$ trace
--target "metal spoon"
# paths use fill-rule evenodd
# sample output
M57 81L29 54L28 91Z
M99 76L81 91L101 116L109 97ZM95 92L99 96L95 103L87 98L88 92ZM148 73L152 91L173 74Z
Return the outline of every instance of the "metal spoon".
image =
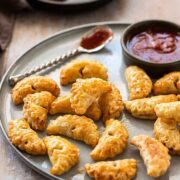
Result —
M64 55L57 57L56 58L49 61L49 62L36 67L23 74L19 74L14 76L10 76L8 80L9 84L12 86L13 86L19 81L25 78L38 72L48 68L54 66L58 64L64 63L69 58L82 53L91 53L96 52L104 48L105 45L111 41L113 37L113 33L111 29L109 27L105 26L99 26L92 29L82 36L81 40L80 41L79 45L76 49L72 50L69 52L64 54ZM84 38L85 38L92 35L93 33L98 31L99 30L104 30L109 32L109 37L108 37L99 45L92 49L88 49L82 46L81 43L83 39Z

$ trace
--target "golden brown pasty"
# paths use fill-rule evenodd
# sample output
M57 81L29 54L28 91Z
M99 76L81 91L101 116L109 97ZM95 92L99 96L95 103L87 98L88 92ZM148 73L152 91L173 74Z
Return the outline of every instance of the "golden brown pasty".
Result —
M178 101L180 101L180 95L177 95Z
M37 133L33 130L30 127L28 123L25 119L22 118L22 119L13 120L9 122L8 134L9 138L13 145L14 145L20 149L21 150L33 155L42 155L46 154L46 148L44 143L42 139L39 138Z
M74 145L65 139L59 136L48 136L44 138L44 142L46 146L48 151L48 155L50 160L52 164L51 173L54 175L61 175L66 172L70 170L73 166L77 164L79 160L79 149Z
M112 91L108 92L103 95L102 96L99 101L100 106L102 111L103 117L103 119L104 121L108 119L112 118L114 119L119 117L123 109L123 106L122 97L119 90L113 85L111 85Z
M70 103L71 101L71 106L77 114L81 115L85 113L90 106L95 102L98 102L99 99L103 94L109 92L107 91L111 91L111 86L108 82L98 78L90 78L88 79L77 79L77 81L72 85Z
M47 114L50 108L51 103L55 100L55 96L54 96L50 93L46 91L36 93L27 95L24 99L23 113L25 118L26 118L31 127L36 130L40 130L42 131L45 129L46 125Z
M168 153L168 150L162 143L155 139L146 135L139 135L132 138L131 144L135 145L139 150L142 157L144 161L144 163L147 169L147 174L152 177L159 177L163 175L167 170L170 165L170 160L171 158Z
M155 106L155 111L157 116L163 118L169 119L173 119L177 121L176 122L180 123L180 101L175 101L177 102L162 103Z
M60 116L55 120L51 120L50 123L47 128L47 133L50 135L58 135L56 134L64 135L77 140L83 141L87 144L93 147L98 143L100 137L99 133L95 124L91 119L84 116L70 115L63 115L65 116Z
M172 102L177 100L177 96L175 95L158 95L160 96L155 96L148 98L138 99L130 101L128 101L124 102L125 109L135 117L143 119L150 119L155 120L157 117L155 112L154 109L156 105L165 102Z
M25 78L16 84L12 91L12 99L14 103L15 104L17 105L23 103L23 99L29 94L32 94L36 92L45 91L51 92L54 96L58 96L60 92L60 88L57 85L55 81L48 77L44 76L31 76L26 78Z
M130 180L134 177L135 177L137 169L137 161L134 159L123 159L125 160L107 161L103 161L92 164L87 164L85 165L85 169L88 175L96 180Z
M99 161L100 160L105 160L109 158L112 158L121 153L124 151L127 145L128 141L128 136L129 138L128 132L125 126L119 120L115 120L111 119L106 121L106 128L103 134L94 150L90 154L93 160Z
M139 99L147 97L151 92L152 88L152 82L150 78L145 72L145 71L137 66L129 66L125 71L125 76L128 84L129 94L130 100Z
M81 78L83 79L90 78L94 77L99 78L106 80L108 79L107 69L100 63L95 61L80 60L76 60L69 63L61 70L60 77L60 81L62 85L66 85L70 83L72 83L76 81L76 79Z
M154 94L158 95L159 94L180 94L180 71L176 71L178 72L172 72L165 75L161 78L155 82L153 89L154 90Z
M50 112L50 114L58 114L56 113L65 114L76 114L74 110L71 107L70 98L71 94L70 94L63 96L59 97L54 101L53 102L51 105ZM87 110L85 114L85 116L86 116L96 121L97 120L99 120L101 116L101 110L98 104L99 103L94 102Z
M155 138L164 144L169 150L171 154L175 154L180 155L180 133L178 128L177 123L175 120L171 119L158 118L154 124L154 134Z

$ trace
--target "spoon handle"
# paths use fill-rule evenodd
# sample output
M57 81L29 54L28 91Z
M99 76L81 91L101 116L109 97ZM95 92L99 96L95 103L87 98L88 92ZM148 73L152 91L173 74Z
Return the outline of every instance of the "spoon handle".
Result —
M64 63L68 58L72 57L81 53L80 49L76 48L78 49L75 49L69 52L64 54L64 55L57 57L51 60L50 61L39 66L37 66L29 71L23 74L19 74L14 76L10 76L8 80L8 81L11 86L13 86L19 81L25 78L26 77L27 77L43 70L58 64Z

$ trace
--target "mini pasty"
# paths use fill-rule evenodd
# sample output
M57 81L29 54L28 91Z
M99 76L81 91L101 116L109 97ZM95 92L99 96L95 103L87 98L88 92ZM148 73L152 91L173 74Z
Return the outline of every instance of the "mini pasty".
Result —
M172 102L177 100L177 96L175 95L158 95L160 96L155 96L148 98L138 99L130 101L128 101L124 102L125 109L135 117L143 119L150 119L155 120L157 117L155 112L154 109L156 105L165 102Z
M67 95L58 97L51 105L50 112L50 114L58 114L56 113L65 114L76 114L74 110L71 107L70 98L71 94L69 94ZM85 116L86 116L96 121L97 120L99 120L101 116L101 110L98 104L99 103L94 102L87 110L85 114Z
M147 97L151 92L152 88L152 82L150 78L143 69L142 69L137 66L129 66L125 71L125 75L128 85L130 100L139 99Z
M176 122L180 123L180 101L175 101L177 102L162 103L155 106L155 111L157 116L163 118L169 119L173 119L177 121Z
M48 151L48 155L50 160L52 164L51 173L54 175L61 175L66 172L70 170L73 166L77 164L79 160L79 149L74 145L65 139L59 136L48 136L44 138L44 141Z
M97 127L93 121L93 120L90 119L84 116L70 115L63 115L65 116L60 116L55 120L51 120L50 123L47 128L47 133L50 135L58 135L56 134L64 135L77 140L83 141L87 144L93 147L98 143L100 137Z
M37 133L33 130L30 127L28 123L25 119L22 118L22 119L13 120L9 122L8 134L9 138L13 145L14 145L20 149L21 150L33 155L42 155L46 154L46 148L44 143L42 139L39 138Z
M17 105L23 103L23 99L29 94L32 94L36 92L45 91L51 92L54 96L58 96L60 92L60 88L57 85L55 81L48 77L42 76L32 76L25 78L16 84L14 88L12 90L12 99L14 103L15 104Z
M71 106L77 114L81 115L85 113L90 106L95 102L98 102L99 99L103 94L109 92L107 91L111 91L111 86L108 82L98 78L90 78L88 79L77 79L77 81L72 85L70 103L71 101Z
M123 159L125 160L107 161L103 161L92 164L87 164L85 165L85 169L88 175L96 180L130 180L135 177L137 169L137 161L134 159Z
M51 103L55 100L55 96L54 96L50 93L46 91L36 93L27 95L24 99L23 113L25 118L26 118L31 127L35 130L39 130L43 131L45 129L46 125L47 114L50 108Z
M127 145L128 141L128 136L129 138L128 132L125 126L119 120L115 120L111 119L106 121L106 128L103 134L94 150L90 154L93 160L99 161L101 160L105 160L109 158L112 158L121 153L124 151Z
M180 101L180 95L177 95L178 101Z
M112 91L106 93L102 95L102 96L99 101L100 106L102 111L103 117L103 119L104 121L111 118L116 119L114 118L119 118L120 115L123 109L123 106L122 97L119 90L113 85L111 85Z
M100 78L106 80L108 79L107 69L100 63L95 61L80 60L76 60L69 63L61 70L60 77L60 81L62 85L66 85L70 83L72 83L76 81L76 79L81 78L83 79L95 77L96 78Z
M152 177L159 177L163 175L167 170L170 165L170 160L171 158L169 154L168 155L168 150L162 143L157 140L146 135L139 135L132 138L131 144L135 145L139 150L142 157L144 161L144 163L147 169L147 174Z
M155 82L153 89L154 90L154 94L158 95L159 94L180 94L180 71L176 71L178 72L172 72L165 75L161 78Z
M180 133L178 128L177 123L175 120L171 119L158 118L154 124L154 134L155 138L164 144L169 150L171 154L175 154L180 155Z

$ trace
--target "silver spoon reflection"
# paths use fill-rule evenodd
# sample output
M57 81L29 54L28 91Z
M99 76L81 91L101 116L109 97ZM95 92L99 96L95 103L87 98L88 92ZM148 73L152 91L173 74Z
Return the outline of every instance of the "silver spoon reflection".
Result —
M82 36L82 37L80 41L79 46L75 49L63 55L49 61L49 62L36 67L23 74L21 74L9 77L8 81L11 86L13 86L19 81L29 76L48 68L64 62L71 57L72 57L81 53L91 53L99 51L104 48L105 45L111 41L113 37L113 33L111 29L109 27L105 26L99 26L92 29Z

